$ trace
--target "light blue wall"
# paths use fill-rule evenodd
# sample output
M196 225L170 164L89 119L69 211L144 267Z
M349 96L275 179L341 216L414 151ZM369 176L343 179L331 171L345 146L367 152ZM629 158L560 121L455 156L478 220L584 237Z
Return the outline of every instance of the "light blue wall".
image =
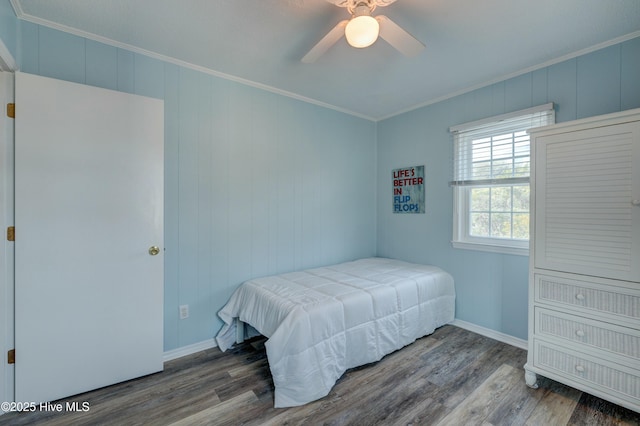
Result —
M222 324L215 316L238 285L249 278L375 255L375 123L134 53L20 20L18 26L20 45L18 61L22 71L30 73L165 99L165 340L164 349L169 350L212 338ZM183 304L190 304L190 318L179 321L179 307Z
M17 19L9 0L0 0L0 39L9 51L15 61L17 48L17 33L16 29L17 25Z
M558 122L640 107L640 38L582 56L379 122L374 123L75 36L16 20L7 0L0 0L0 37L26 72L165 99L165 128L166 254L165 277L165 351L211 338L221 325L215 314L239 283L248 278L376 254L418 262L440 265L452 273L457 283L457 318L523 339L527 338L527 257L492 254L451 248L452 192L450 187L452 154L449 126L549 102L555 102ZM425 164L427 213L423 215L392 215L391 169L400 167ZM178 320L178 305L190 304L191 316L186 320Z
M451 272L455 279L457 292L456 318L523 339L527 339L527 303L528 257L496 254L452 248L452 190L447 184L452 178L452 138L448 131L451 126L550 102L556 103L556 121L561 122L640 107L640 37L601 50L538 70L379 122L378 127L378 216L377 231L379 255L438 265ZM391 171L397 167L425 164L426 196L426 215L392 214Z

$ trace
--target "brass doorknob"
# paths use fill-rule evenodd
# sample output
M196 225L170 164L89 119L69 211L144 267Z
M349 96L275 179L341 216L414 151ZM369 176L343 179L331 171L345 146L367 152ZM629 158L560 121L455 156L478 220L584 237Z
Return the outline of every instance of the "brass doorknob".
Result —
M159 247L155 246L151 246L148 251L150 255L154 256L158 254L159 254L160 250Z

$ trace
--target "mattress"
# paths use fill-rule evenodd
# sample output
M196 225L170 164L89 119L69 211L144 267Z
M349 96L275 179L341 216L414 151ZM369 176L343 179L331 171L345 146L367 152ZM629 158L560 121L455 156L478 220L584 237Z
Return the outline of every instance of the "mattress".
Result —
M225 323L216 338L219 347L223 352L234 344L239 321L249 324L267 338L265 346L275 388L274 407L285 407L302 405L327 395L335 383L347 369L380 360L383 356L407 345L454 319L455 293L453 279L450 274L435 266L414 264L388 258L367 258L341 264L249 280L240 285L218 315Z

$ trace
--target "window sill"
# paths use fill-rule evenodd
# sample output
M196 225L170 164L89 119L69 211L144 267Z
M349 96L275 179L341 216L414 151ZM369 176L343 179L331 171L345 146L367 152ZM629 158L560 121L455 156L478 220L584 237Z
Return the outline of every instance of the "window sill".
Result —
M515 247L510 247L502 245L476 243L456 241L452 241L452 245L454 248L481 251L512 255L529 256L529 248Z

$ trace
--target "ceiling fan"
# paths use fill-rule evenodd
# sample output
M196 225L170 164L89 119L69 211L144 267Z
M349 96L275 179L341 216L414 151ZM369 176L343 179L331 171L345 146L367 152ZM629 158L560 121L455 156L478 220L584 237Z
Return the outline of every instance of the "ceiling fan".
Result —
M313 63L332 46L344 36L350 45L357 48L366 48L375 42L379 36L406 56L415 56L426 46L384 15L370 16L377 6L383 7L393 3L397 0L325 0L340 7L346 8L351 15L351 19L341 21L310 50L301 60L305 63Z

